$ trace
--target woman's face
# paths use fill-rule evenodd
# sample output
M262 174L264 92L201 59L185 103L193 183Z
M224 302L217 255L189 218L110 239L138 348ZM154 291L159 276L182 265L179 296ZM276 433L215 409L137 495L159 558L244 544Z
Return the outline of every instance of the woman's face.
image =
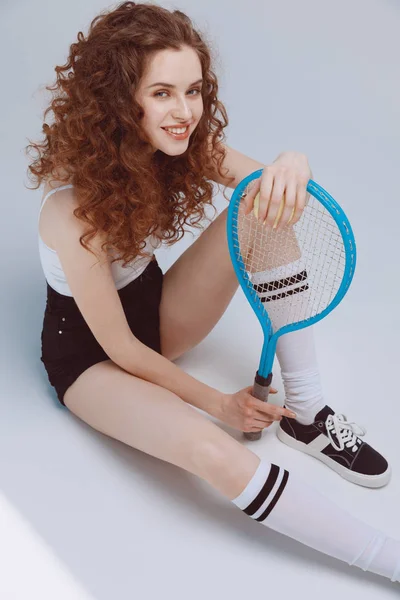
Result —
M187 150L190 136L195 129L203 113L203 104L201 92L201 84L202 75L201 64L195 51L187 46L178 51L169 49L160 51L153 56L138 88L136 98L144 111L144 116L141 122L142 127L151 141L154 151L159 150L170 156L180 155ZM183 134L167 132L165 128L183 130Z

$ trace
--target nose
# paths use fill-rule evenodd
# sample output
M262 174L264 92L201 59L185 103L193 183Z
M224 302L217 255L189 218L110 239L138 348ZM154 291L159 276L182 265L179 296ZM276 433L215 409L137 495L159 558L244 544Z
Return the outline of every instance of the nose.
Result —
M177 99L175 108L173 112L173 118L178 119L185 121L192 119L192 112L188 101L186 97Z

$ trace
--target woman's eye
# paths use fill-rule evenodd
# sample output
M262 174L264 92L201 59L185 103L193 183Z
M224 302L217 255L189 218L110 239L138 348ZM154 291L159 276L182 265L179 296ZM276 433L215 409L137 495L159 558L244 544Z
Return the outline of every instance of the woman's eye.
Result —
M164 91L160 91L160 92L155 93L155 97L163 97L165 96L160 96L160 94L166 94L168 93ZM191 90L188 93L195 91L199 93L195 95L197 95L201 93L201 89L195 88ZM193 95L195 94L190 94Z

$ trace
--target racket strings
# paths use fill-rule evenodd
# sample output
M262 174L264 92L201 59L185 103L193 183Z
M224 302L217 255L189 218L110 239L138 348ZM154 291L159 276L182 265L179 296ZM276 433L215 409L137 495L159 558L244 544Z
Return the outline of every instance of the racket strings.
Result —
M247 284L260 309L267 312L274 331L287 324L298 323L320 314L333 300L342 282L345 269L345 250L341 233L335 221L322 204L310 196L301 218L293 227L286 227L281 232L268 229L251 213L245 216L239 209L237 225L234 232L234 242L236 253L241 259L238 263L246 274Z

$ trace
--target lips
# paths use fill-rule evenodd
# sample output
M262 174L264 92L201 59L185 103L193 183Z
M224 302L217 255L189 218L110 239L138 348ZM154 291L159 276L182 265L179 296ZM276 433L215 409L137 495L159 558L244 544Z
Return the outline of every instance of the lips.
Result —
M168 135L170 138L178 141L186 140L190 135L190 127L189 129L188 125L183 133L174 133L165 128L162 128Z

